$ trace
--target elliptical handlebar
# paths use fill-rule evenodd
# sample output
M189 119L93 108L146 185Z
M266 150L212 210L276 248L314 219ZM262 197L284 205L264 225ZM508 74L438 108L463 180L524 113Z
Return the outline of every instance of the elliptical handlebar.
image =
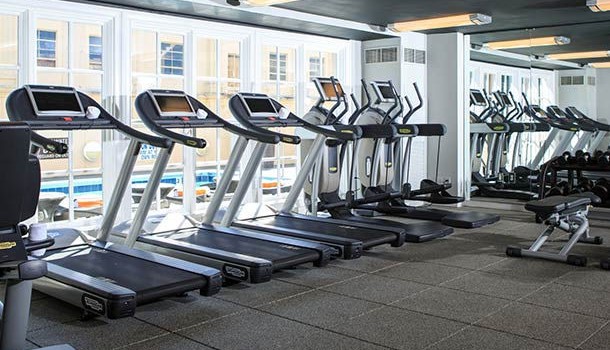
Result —
M345 93L342 89L341 94L337 88L338 84L336 79L333 75L330 78L332 85L337 101L329 111L326 120L325 124L330 125L334 124L342 119L344 115L348 112L349 108L348 102L345 97ZM343 104L344 108L340 114L333 118L330 117L334 116L334 112L338 109L337 108Z
M356 111L351 115L348 121L348 125L353 125L356 121L356 120L364 111L370 107L371 103L371 97L369 92L366 86L367 85L365 80L361 78L361 85L365 95L366 99L366 103L365 103L360 107L358 107ZM352 93L352 98L356 104L357 100L356 102L355 98Z
M408 97L408 96L405 95L405 99L409 107L409 111L403 118L403 124L406 124L411 117L420 109L423 107L423 99L420 91L416 82L414 82L413 85L416 95L418 99L418 105L414 107L412 105Z

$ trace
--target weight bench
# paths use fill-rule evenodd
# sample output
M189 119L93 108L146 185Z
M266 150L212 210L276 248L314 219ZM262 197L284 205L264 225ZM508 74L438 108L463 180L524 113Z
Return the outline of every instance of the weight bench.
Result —
M591 204L597 203L601 200L592 193L588 192L567 196L555 196L529 202L525 204L525 209L536 214L537 218L541 218L548 227L543 231L528 249L512 246L507 247L506 254L512 257L527 257L538 258L562 262L578 266L586 266L587 262L587 257L569 253L577 242L593 244L603 244L603 239L597 236L593 237L589 235L588 209ZM569 240L560 250L555 252L540 250L556 228L558 228L570 234Z

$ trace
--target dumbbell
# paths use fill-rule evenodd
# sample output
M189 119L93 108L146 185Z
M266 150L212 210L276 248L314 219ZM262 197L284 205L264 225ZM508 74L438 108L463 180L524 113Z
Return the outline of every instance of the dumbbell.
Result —
M561 181L553 187L547 192L546 196L566 196L568 195L570 190L568 182L564 181Z
M601 167L606 167L610 166L610 152L604 152L599 150L595 152L595 160L597 165Z
M576 154L576 163L580 166L584 166L589 165L594 162L593 161L593 160L590 153L588 152L577 151Z
M586 192L590 192L594 186L595 184L589 179L584 177L580 177L578 180L578 184L572 189L570 190L568 194L576 194Z
M610 197L610 182L605 178L600 178L600 179L596 181L595 186L592 187L591 191L601 199L602 203L607 202Z
M571 153L567 151L562 154L562 155L557 157L556 161L558 165L567 165L573 163L574 159L571 154Z

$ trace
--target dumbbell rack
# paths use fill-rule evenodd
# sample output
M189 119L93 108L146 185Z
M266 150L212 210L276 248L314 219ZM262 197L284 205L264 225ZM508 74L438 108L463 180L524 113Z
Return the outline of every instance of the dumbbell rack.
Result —
M552 161L541 167L542 171L551 174L545 176L542 173L540 177L539 195L539 199L545 198L547 188L557 185L559 177L559 172L564 171L567 173L565 178L561 177L562 179L566 179L570 190L574 189L575 181L580 178L583 177L584 173L604 173L608 176L610 176L610 167L605 166L593 165L565 164L558 164ZM609 200L595 206L599 207L610 208L610 200Z

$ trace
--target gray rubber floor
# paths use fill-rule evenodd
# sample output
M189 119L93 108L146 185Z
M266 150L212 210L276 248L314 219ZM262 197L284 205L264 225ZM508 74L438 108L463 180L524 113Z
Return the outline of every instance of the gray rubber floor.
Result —
M206 298L193 294L186 297L165 300L139 308L135 317L111 321L103 319L80 321L77 309L38 293L34 295L28 340L31 348L66 342L79 349L351 349L610 349L610 272L598 269L599 257L610 256L610 246L580 246L575 250L590 257L590 266L582 268L547 261L508 258L503 254L507 244L528 244L544 227L532 222L532 216L522 212L502 212L504 219L495 225L475 230L458 230L451 237L423 244L410 244L400 248L383 247L369 251L360 259L352 261L335 261L325 268L304 267L277 273L273 281L258 285L241 284L225 288L214 298ZM593 222L592 232L610 241L610 224ZM557 237L557 244L566 237Z

